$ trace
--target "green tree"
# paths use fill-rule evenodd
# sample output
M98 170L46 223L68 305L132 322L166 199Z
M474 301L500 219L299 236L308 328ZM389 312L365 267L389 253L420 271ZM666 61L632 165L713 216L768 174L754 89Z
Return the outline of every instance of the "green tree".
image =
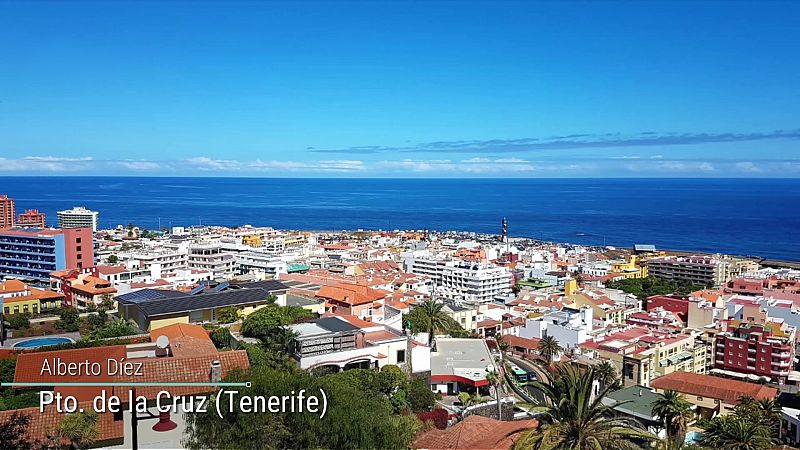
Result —
M552 365L553 359L563 351L563 349L558 341L555 337L547 335L542 338L537 345L537 348L540 354L546 361L548 365Z
M253 368L248 372L240 372L228 377L228 381L251 381L251 387L239 390L241 396L280 396L292 391L299 392L302 388L310 395L322 389L328 398L328 408L324 417L320 418L319 413L296 413L254 414L237 411L226 412L221 420L216 414L187 414L187 429L183 444L190 449L218 448L223 449L327 448L346 449L407 449L411 441L422 425L414 415L397 415L389 397L378 394L375 389L363 390L363 383L373 376L380 376L380 372L355 370L319 377L315 377L305 372L290 373L263 368Z
M218 349L229 347L232 337L230 330L226 327L220 327L211 332L210 336L212 341Z
M137 328L123 319L118 319L118 320L105 324L98 328L89 331L87 335L90 340L104 339L117 337L130 336L137 333Z
M17 330L21 330L26 329L30 327L30 320L31 316L30 313L19 313L8 316L7 320L11 328Z
M674 445L680 446L685 440L688 423L694 415L691 404L683 398L681 394L676 391L667 389L659 396L653 404L652 412L662 424L666 431L668 440Z
M27 437L27 433L30 422L30 416L15 412L11 416L4 420L0 421L0 444L4 450L29 450L34 448L35 443Z
M612 409L604 405L602 401L609 391L607 387L594 396L594 386L599 380L595 368L583 370L572 364L558 366L557 374L547 373L547 380L533 382L534 388L541 390L545 398L544 411L540 418L540 427L525 433L515 444L515 449L549 450L554 449L586 450L639 448L646 443L658 439L654 435L643 429L636 421L615 417Z
M219 322L223 324L227 324L235 322L240 319L238 307L232 306L230 307L221 308L218 312L217 317Z
M107 260L109 264L116 264L120 261L119 260L117 256L112 254L112 255L109 256Z
M429 386L423 380L414 378L410 380L406 388L408 402L411 409L414 413L424 412L432 410L436 403L436 395L431 390Z
M718 416L711 420L708 425L700 436L700 444L704 447L720 450L765 450L771 448L772 442L769 428L759 420L754 420L734 414L727 416Z
M81 449L86 445L90 445L95 442L98 435L98 417L97 413L91 410L68 415L62 419L58 425L57 430L59 436L69 441L72 448L77 449Z
M77 310L73 308L66 307L61 309L59 313L59 319L55 322L55 326L60 329L67 332L73 332L78 331L80 324L80 319L79 314Z
M270 304L257 310L246 317L243 323L242 330L242 334L248 337L259 337L268 335L274 328L307 321L315 318L313 313L301 307L292 306L284 307L274 304Z

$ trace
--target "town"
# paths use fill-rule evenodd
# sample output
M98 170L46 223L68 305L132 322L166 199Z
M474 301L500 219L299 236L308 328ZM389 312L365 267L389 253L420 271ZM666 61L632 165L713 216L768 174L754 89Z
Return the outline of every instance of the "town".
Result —
M510 236L507 219L498 218L498 235L417 230L300 231L245 225L234 228L208 225L149 230L130 224L102 230L98 225L99 212L80 207L60 211L53 228L44 214L34 209L16 215L14 199L0 195L0 310L3 314L0 404L3 442L112 448L299 447L368 447L429 449L509 448L537 442L552 426L541 411L553 406L557 389L589 389L582 394L599 399L605 416L629 425L627 439L645 448L660 440L684 449L725 441L731 422L752 428L762 448L800 443L800 373L797 369L797 329L800 324L800 269L790 262L783 267L753 257L664 251L646 243L629 248L579 246ZM280 420L285 435L255 438L246 433L279 419L254 412L231 430L252 443L228 442L236 434L209 434L222 418L192 410L170 413L155 409L159 397L181 398L214 392L214 382L247 382L241 391L261 398L330 390L328 421L342 425L343 415L378 401L387 405L384 413L369 411L375 426L396 435L380 442L346 441L330 428L313 437L290 435L299 424L289 417ZM40 394L72 396L77 406L91 403L101 392L115 394L123 405L143 396L145 411L62 413L59 407L39 404ZM88 370L113 364L137 370ZM152 383L132 390L120 384L140 381Z

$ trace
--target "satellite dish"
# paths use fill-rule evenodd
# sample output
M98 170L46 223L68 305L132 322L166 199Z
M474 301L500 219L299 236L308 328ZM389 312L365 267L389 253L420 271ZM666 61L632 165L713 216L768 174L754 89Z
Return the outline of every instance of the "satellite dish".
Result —
M156 342L156 346L160 349L166 349L169 347L170 341L169 343L169 338L166 336L162 335L157 338Z

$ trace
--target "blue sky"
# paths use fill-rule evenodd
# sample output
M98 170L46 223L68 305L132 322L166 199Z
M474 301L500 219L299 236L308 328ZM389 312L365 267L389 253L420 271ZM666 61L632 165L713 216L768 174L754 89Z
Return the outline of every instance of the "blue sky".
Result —
M406 2L323 2L192 3L188 2L0 2L0 174L397 177L664 177L669 176L800 177L800 2Z

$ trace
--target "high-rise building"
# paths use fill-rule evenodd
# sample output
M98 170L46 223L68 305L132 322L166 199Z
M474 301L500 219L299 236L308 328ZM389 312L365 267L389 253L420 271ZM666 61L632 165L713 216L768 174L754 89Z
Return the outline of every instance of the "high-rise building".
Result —
M98 229L98 212L90 210L84 207L75 207L70 210L59 211L57 214L59 228L65 229L70 228L91 228L95 233Z
M10 198L6 195L0 195L0 228L9 227L14 226L15 214L15 205L14 200Z
M21 226L45 228L46 226L46 218L44 213L42 213L35 209L31 209L26 211L18 216L17 225Z
M90 228L64 229L28 229L20 227L0 228L0 277L9 276L27 279L46 281L50 280L50 273L57 270L90 267L94 265L93 234Z

